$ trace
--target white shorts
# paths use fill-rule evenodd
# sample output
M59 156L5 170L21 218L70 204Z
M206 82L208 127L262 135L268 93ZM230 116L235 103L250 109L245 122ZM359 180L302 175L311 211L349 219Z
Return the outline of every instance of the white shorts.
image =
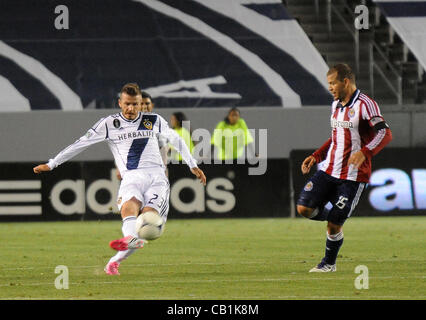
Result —
M151 207L158 211L158 212L166 222L169 209L169 203L170 187L169 182L165 174L164 169L160 168L143 168L126 171L122 179L118 193L117 205L120 210L124 203L134 197L142 202L141 210L144 207Z

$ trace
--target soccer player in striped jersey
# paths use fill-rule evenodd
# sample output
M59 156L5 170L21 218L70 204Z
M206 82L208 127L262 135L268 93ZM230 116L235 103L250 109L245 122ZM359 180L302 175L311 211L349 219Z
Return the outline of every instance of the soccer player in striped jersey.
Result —
M314 164L320 164L319 170L311 177L300 194L297 204L297 212L301 215L312 220L327 221L327 234L325 255L320 263L309 272L331 272L336 271L336 259L340 248L343 242L343 225L346 219L351 216L371 175L371 159L392 140L391 130L385 121L376 102L358 90L355 83L355 77L350 67L346 64L337 64L328 70L327 77L330 91L334 98L331 109L331 137L317 150L303 161L301 168L303 174L307 174Z
M110 242L110 246L119 252L111 258L105 268L106 273L112 275L119 275L118 269L120 262L127 258L135 249L143 247L144 239L138 239L135 227L137 216L141 213L152 211L162 217L165 223L167 219L170 189L168 180L165 174L165 168L159 151L158 136L164 136L181 153L184 160L194 175L205 185L206 178L202 170L198 168L196 160L192 157L185 143L175 131L169 128L168 124L160 115L153 113L139 113L140 103L138 96L142 94L137 84L126 84L120 92L119 103L121 112L101 119L83 136L74 143L63 150L55 157L46 163L37 166L33 169L36 174L52 170L61 164L75 156L91 145L103 141L107 141L114 158L117 167L122 175L122 179L118 193L118 199L117 203L123 220L122 230L124 237Z

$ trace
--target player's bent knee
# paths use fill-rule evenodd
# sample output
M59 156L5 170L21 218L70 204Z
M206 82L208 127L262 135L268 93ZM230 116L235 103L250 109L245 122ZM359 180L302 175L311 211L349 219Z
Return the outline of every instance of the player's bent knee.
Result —
M313 208L309 208L301 205L297 205L297 210L298 214L303 216L307 218L309 218L314 210Z
M343 226L342 225L338 225L333 223L329 221L327 225L328 234L333 235L338 233L342 231Z
M122 218L124 218L130 216L136 216L137 214L137 209L136 209L132 206L124 206L124 204L120 211Z
M123 204L120 210L120 211L122 218L124 218L128 216L137 216L138 213L140 209L141 203L141 202L134 197L124 203Z

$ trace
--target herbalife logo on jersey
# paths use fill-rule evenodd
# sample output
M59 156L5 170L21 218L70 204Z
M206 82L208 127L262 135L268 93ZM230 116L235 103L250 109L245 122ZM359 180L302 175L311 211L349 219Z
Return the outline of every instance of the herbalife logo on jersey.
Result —
M154 132L153 131L143 130L137 130L139 131L128 132L117 136L117 139L120 141L128 139L143 138L154 138L155 136Z
M353 123L350 121L339 121L335 119L331 119L331 127L334 128L339 128L337 127L344 128L353 128Z

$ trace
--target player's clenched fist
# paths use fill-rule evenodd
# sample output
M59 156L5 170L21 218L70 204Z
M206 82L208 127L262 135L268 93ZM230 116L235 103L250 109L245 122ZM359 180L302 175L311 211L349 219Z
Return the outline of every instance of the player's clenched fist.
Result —
M34 173L39 174L42 172L50 171L51 170L49 166L46 164L43 164L39 165L33 168Z
M308 156L303 162L301 168L302 173L305 174L309 173L309 172L311 168L316 162L315 158L311 155L312 156Z

